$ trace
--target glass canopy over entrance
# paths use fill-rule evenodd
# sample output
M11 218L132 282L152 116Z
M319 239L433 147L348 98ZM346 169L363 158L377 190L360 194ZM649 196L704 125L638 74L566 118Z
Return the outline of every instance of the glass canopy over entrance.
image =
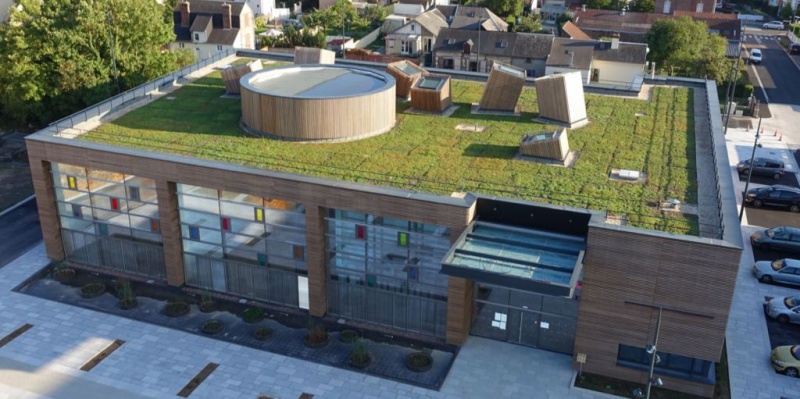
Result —
M577 283L582 273L582 262L586 245L584 237L553 233L541 230L527 229L479 221L473 221L454 244L443 261L442 272L449 275L492 284L557 296L572 297Z

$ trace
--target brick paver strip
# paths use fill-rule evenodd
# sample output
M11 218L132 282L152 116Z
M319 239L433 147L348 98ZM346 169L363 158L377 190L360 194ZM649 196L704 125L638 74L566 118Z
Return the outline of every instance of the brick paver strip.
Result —
M110 344L103 350L91 359L80 368L80 370L88 372L96 366L107 357L111 355L118 348L125 343L125 341L117 339Z
M177 395L183 397L189 397L194 390L219 366L219 364L213 363L209 363L191 380L187 384Z
M28 330L33 327L33 325L26 323L1 339L0 340L0 348L4 346Z

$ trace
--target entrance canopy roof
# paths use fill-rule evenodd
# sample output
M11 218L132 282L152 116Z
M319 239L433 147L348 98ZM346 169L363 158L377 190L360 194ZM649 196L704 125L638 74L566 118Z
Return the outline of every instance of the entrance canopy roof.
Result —
M552 233L542 230L526 229L485 222L473 221L452 247L443 261L442 273L471 280L552 295L571 297L582 272L582 264L585 248L585 237Z

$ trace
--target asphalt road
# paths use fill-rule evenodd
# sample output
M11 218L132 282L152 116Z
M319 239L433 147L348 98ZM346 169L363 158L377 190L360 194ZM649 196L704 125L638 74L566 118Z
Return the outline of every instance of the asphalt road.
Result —
M747 49L758 48L762 49L763 59L761 64L751 66L749 75L753 75L752 68L756 70L767 95L769 104L785 104L800 105L800 95L797 94L800 87L800 72L781 46L774 38L764 38L764 36L774 36L786 32L769 31L754 29L747 29L745 35L745 45ZM755 76L750 77L756 87L756 96L762 103L767 100L764 95Z
M21 206L6 214L0 217L0 267L4 266L29 250L42 240L39 217L35 199L31 199Z

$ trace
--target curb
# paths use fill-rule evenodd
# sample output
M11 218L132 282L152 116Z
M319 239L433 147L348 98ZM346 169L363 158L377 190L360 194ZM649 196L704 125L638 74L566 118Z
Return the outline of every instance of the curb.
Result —
M35 195L31 195L1 212L0 213L0 217L2 217L11 212L15 210L31 200L35 198Z
M800 65L795 59L789 52L790 51L782 46L783 45L778 44L784 51L785 53L793 63L796 67L799 71L800 69ZM790 46L795 43L790 40L789 38L790 44ZM788 40L788 36L787 34L787 38Z

